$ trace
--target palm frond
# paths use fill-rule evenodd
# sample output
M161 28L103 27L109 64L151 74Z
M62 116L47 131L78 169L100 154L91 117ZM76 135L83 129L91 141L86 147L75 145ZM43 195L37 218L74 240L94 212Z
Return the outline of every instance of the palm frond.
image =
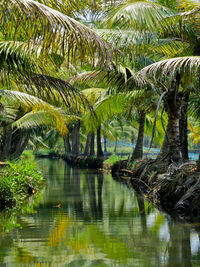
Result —
M120 4L115 7L115 8L111 10L108 16L109 20L108 19L108 24L116 25L126 29L130 27L133 29L136 29L142 31L147 30L154 31L158 25L160 29L161 28L162 22L165 18L175 13L174 12L174 11L168 8L156 3L151 1L139 0L127 0L118 3Z
M63 56L67 53L69 61L74 59L81 55L82 58L87 55L94 58L94 53L101 63L110 61L111 55L111 50L109 45L92 30L77 21L58 11L36 1L30 0L0 0L1 7L0 20L4 34L9 38L16 40L21 36L28 41L34 40L35 44L40 45L37 52L41 54L60 52Z
M126 110L127 110L127 98L126 94L120 93L116 95L111 95L105 96L102 100L98 101L94 106L95 116L93 119L89 113L87 113L84 119L84 123L85 123L87 129L92 130L97 129L100 124L105 121L111 118L115 115L122 113Z
M138 76L141 77L141 81L142 81L142 77L149 77L160 80L164 79L168 76L173 77L178 73L193 73L198 71L200 67L200 57L198 56L191 57L193 56L189 57L181 57L173 58L157 62L150 65L144 68L137 73Z
M41 108L51 109L52 106L46 102L42 100L41 99L31 95L21 92L9 90L0 90L0 95L3 97L5 97L5 101L13 101L18 105L23 105L24 108L28 108L31 109L36 107Z
M55 108L53 112L48 110L46 110L32 111L26 114L22 117L14 122L12 125L12 127L22 128L27 129L33 129L38 127L45 126L53 128L57 130L64 136L68 133L68 129L67 129L65 121L65 117L58 111L56 111ZM68 123L70 119L68 116Z
M88 88L81 91L81 93L86 97L89 102L89 103L93 104L103 95L105 95L106 91L106 89L102 88Z
M186 11L189 15L189 11L191 15L191 12L190 11L194 12L198 12L197 9L200 8L200 4L199 1L189 0L179 0L177 4L177 7L184 10L186 15Z

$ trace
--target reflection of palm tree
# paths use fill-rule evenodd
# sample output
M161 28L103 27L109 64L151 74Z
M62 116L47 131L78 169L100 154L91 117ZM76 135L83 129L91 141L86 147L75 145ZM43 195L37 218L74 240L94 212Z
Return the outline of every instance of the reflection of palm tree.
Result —
M87 181L88 192L89 196L90 206L92 217L96 219L97 215L97 207L96 200L95 183L95 177L93 177L87 173L85 173L86 183Z
M65 163L64 168L64 190L67 194L70 193L71 190L70 189L71 171L71 169L69 165Z
M74 207L76 212L78 216L82 217L83 215L83 203L81 191L80 186L80 170L75 168L73 168L72 171L72 177L73 189L74 203Z
M103 173L99 173L98 175L97 173L98 188L98 219L100 219L101 220L103 215L102 200L102 193L103 181L103 177L104 179Z
M145 211L144 200L143 196L142 196L136 192L135 191L135 195L137 199L139 209L141 218L141 222L142 228L144 233L146 233L147 229L146 214Z
M191 255L190 236L190 232L188 228L184 225L175 223L170 221L169 224L170 239L168 251L168 255L169 257L167 266L170 267L174 266L179 267L188 267L192 266L191 261Z

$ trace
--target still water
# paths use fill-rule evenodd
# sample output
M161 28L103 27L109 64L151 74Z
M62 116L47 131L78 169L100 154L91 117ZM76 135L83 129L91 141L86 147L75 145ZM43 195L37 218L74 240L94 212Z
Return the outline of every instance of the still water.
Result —
M199 242L200 224L192 224L176 222L160 212L142 199L129 187L113 180L111 176L100 173L94 170L90 171L70 168L64 161L44 159L39 162L47 182L41 202L34 212L28 215L19 215L17 221L22 227L8 233L2 231L4 227L0 227L0 266L107 266L172 266L176 267L189 266L200 266L200 246Z

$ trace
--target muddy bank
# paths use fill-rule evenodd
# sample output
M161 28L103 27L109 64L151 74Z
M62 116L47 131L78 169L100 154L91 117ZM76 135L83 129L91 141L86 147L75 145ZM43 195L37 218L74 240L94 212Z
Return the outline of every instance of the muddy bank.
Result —
M195 161L185 163L179 166L172 164L168 166L165 162L151 159L149 160L143 160L134 163L134 167L129 161L122 161L113 165L112 169L112 173L115 178L120 177L129 181L134 188L136 190L143 194L148 200L171 215L175 217L177 216L181 218L193 220L200 219L200 174L197 170L197 166Z
M62 156L62 160L63 158L69 165L78 167L83 168L97 169L102 168L103 164L103 161L106 159L102 157L101 158L99 157L97 158L84 156L82 155L76 156L72 156L64 155L66 156Z

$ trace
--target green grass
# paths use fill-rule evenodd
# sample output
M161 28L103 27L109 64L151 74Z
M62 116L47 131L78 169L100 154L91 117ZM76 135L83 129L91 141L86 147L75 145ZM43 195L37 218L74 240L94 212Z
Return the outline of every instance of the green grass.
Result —
M129 157L127 156L124 157L118 156L115 154L112 155L107 159L103 162L103 169L107 170L111 169L112 165L113 165L117 162L121 160L125 160Z

